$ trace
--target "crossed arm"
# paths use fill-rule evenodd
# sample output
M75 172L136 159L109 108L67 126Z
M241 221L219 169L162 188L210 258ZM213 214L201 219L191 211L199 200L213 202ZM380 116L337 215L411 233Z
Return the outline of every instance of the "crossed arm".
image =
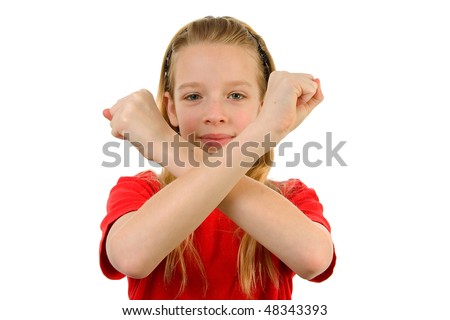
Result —
M333 246L329 232L321 225L312 221L287 199L264 185L246 176L248 166L242 166L241 163L251 161L239 148L231 148L231 143L225 146L222 155L214 158L215 166L207 166L203 160L208 156L202 149L195 147L178 149L180 161L176 164L173 160L165 167L178 178L152 196L142 207L119 218L110 229L106 242L106 251L111 264L120 272L132 278L143 278L150 274L162 260L204 221L209 214L217 207L240 227L275 255L302 278L311 279L325 271L332 261L333 253ZM233 140L239 145L249 141L256 142L251 154L261 156L268 151L264 146L263 139L269 132L277 142L285 135L285 131L270 129L265 125L270 114L266 113L261 115ZM165 141L174 141L176 135L172 132L165 135ZM193 156L198 165L188 165ZM314 96L321 102L320 89ZM152 154L161 154L160 150L152 150ZM153 144L154 148L162 148L161 144ZM151 150L143 150L144 155ZM179 166L180 162L187 166ZM149 92L140 92L145 95Z

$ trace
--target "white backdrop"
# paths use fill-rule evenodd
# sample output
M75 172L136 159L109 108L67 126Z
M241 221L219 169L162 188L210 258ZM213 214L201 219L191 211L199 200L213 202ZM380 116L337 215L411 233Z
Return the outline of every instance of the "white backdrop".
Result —
M348 166L333 165L311 168L301 164L295 168L275 167L270 176L275 179L298 177L317 191L331 225L338 258L334 275L324 283L314 284L295 278L294 303L328 304L328 319L365 319L423 317L448 320L449 257L447 228L449 179L448 120L450 73L448 34L450 23L444 1L234 1L50 1L0 1L0 91L2 139L0 175L1 195L1 273L2 313L16 319L57 315L62 319L98 318L122 318L119 307L128 305L126 281L109 281L101 274L98 264L99 225L104 215L107 195L119 176L144 170L132 156L129 167L104 168L101 161L111 161L102 151L103 145L111 140L109 124L102 116L102 110L123 96L141 88L156 92L160 65L165 48L174 33L187 22L208 15L230 15L245 21L263 36L280 70L312 73L321 79L325 100L297 130L285 139L294 143L293 152L300 152L305 142L315 141L325 145L325 132L332 132L334 146L340 141L347 141L339 153ZM311 154L311 160L324 159L324 149Z

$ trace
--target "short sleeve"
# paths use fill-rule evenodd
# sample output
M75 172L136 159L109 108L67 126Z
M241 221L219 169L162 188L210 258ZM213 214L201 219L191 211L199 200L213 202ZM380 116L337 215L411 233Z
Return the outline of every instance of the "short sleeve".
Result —
M278 187L281 193L306 215L311 220L321 224L330 232L332 231L329 223L323 214L323 207L314 189L308 187L298 179L290 179L286 181L279 183ZM333 250L333 258L329 267L321 274L310 280L313 282L321 282L327 279L332 275L336 261L336 257L335 250Z
M117 271L110 263L106 253L106 237L111 227L115 221L125 214L137 210L160 189L160 183L155 173L151 171L145 171L135 176L119 178L117 184L111 189L107 203L107 214L102 221L100 226L102 233L99 252L100 258L100 267L104 275L111 279L120 279L125 276Z

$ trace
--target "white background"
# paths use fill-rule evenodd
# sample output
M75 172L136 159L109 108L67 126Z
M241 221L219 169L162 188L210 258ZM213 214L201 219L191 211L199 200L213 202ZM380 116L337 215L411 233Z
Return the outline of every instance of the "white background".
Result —
M9 318L110 319L121 318L120 306L128 306L126 281L110 281L101 274L98 264L99 225L104 215L108 192L119 176L140 172L136 158L131 167L104 168L101 161L112 161L102 153L103 144L111 140L109 124L102 116L102 110L123 96L141 88L156 92L160 65L165 48L174 33L187 22L208 15L230 15L247 22L264 37L279 70L311 73L321 79L325 100L286 141L294 141L294 152L299 152L307 141L316 141L325 146L325 132L332 132L334 146L340 141L348 141L339 153L348 166L343 168L335 161L332 166L274 168L271 175L274 179L299 178L316 190L325 208L325 214L331 224L338 257L334 275L324 283L314 284L295 278L294 303L328 304L328 319L430 318L448 319L449 264L448 205L449 160L448 127L450 56L448 31L450 27L445 1L217 1L177 1L2 1L0 5L0 94L1 154L0 161L1 209L0 236L1 312ZM324 150L319 150L310 157L325 160Z

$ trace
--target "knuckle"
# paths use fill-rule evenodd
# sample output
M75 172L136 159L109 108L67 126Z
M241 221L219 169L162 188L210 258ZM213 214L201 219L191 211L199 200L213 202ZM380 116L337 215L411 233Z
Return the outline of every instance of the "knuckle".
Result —
M300 75L305 78L313 80L314 78L315 77L311 74L307 73L301 73Z
M319 86L317 82L313 81L312 83L314 90L318 90Z
M141 89L138 91L134 92L131 96L133 102L137 104L146 104L153 99L153 94L149 91L146 89Z

